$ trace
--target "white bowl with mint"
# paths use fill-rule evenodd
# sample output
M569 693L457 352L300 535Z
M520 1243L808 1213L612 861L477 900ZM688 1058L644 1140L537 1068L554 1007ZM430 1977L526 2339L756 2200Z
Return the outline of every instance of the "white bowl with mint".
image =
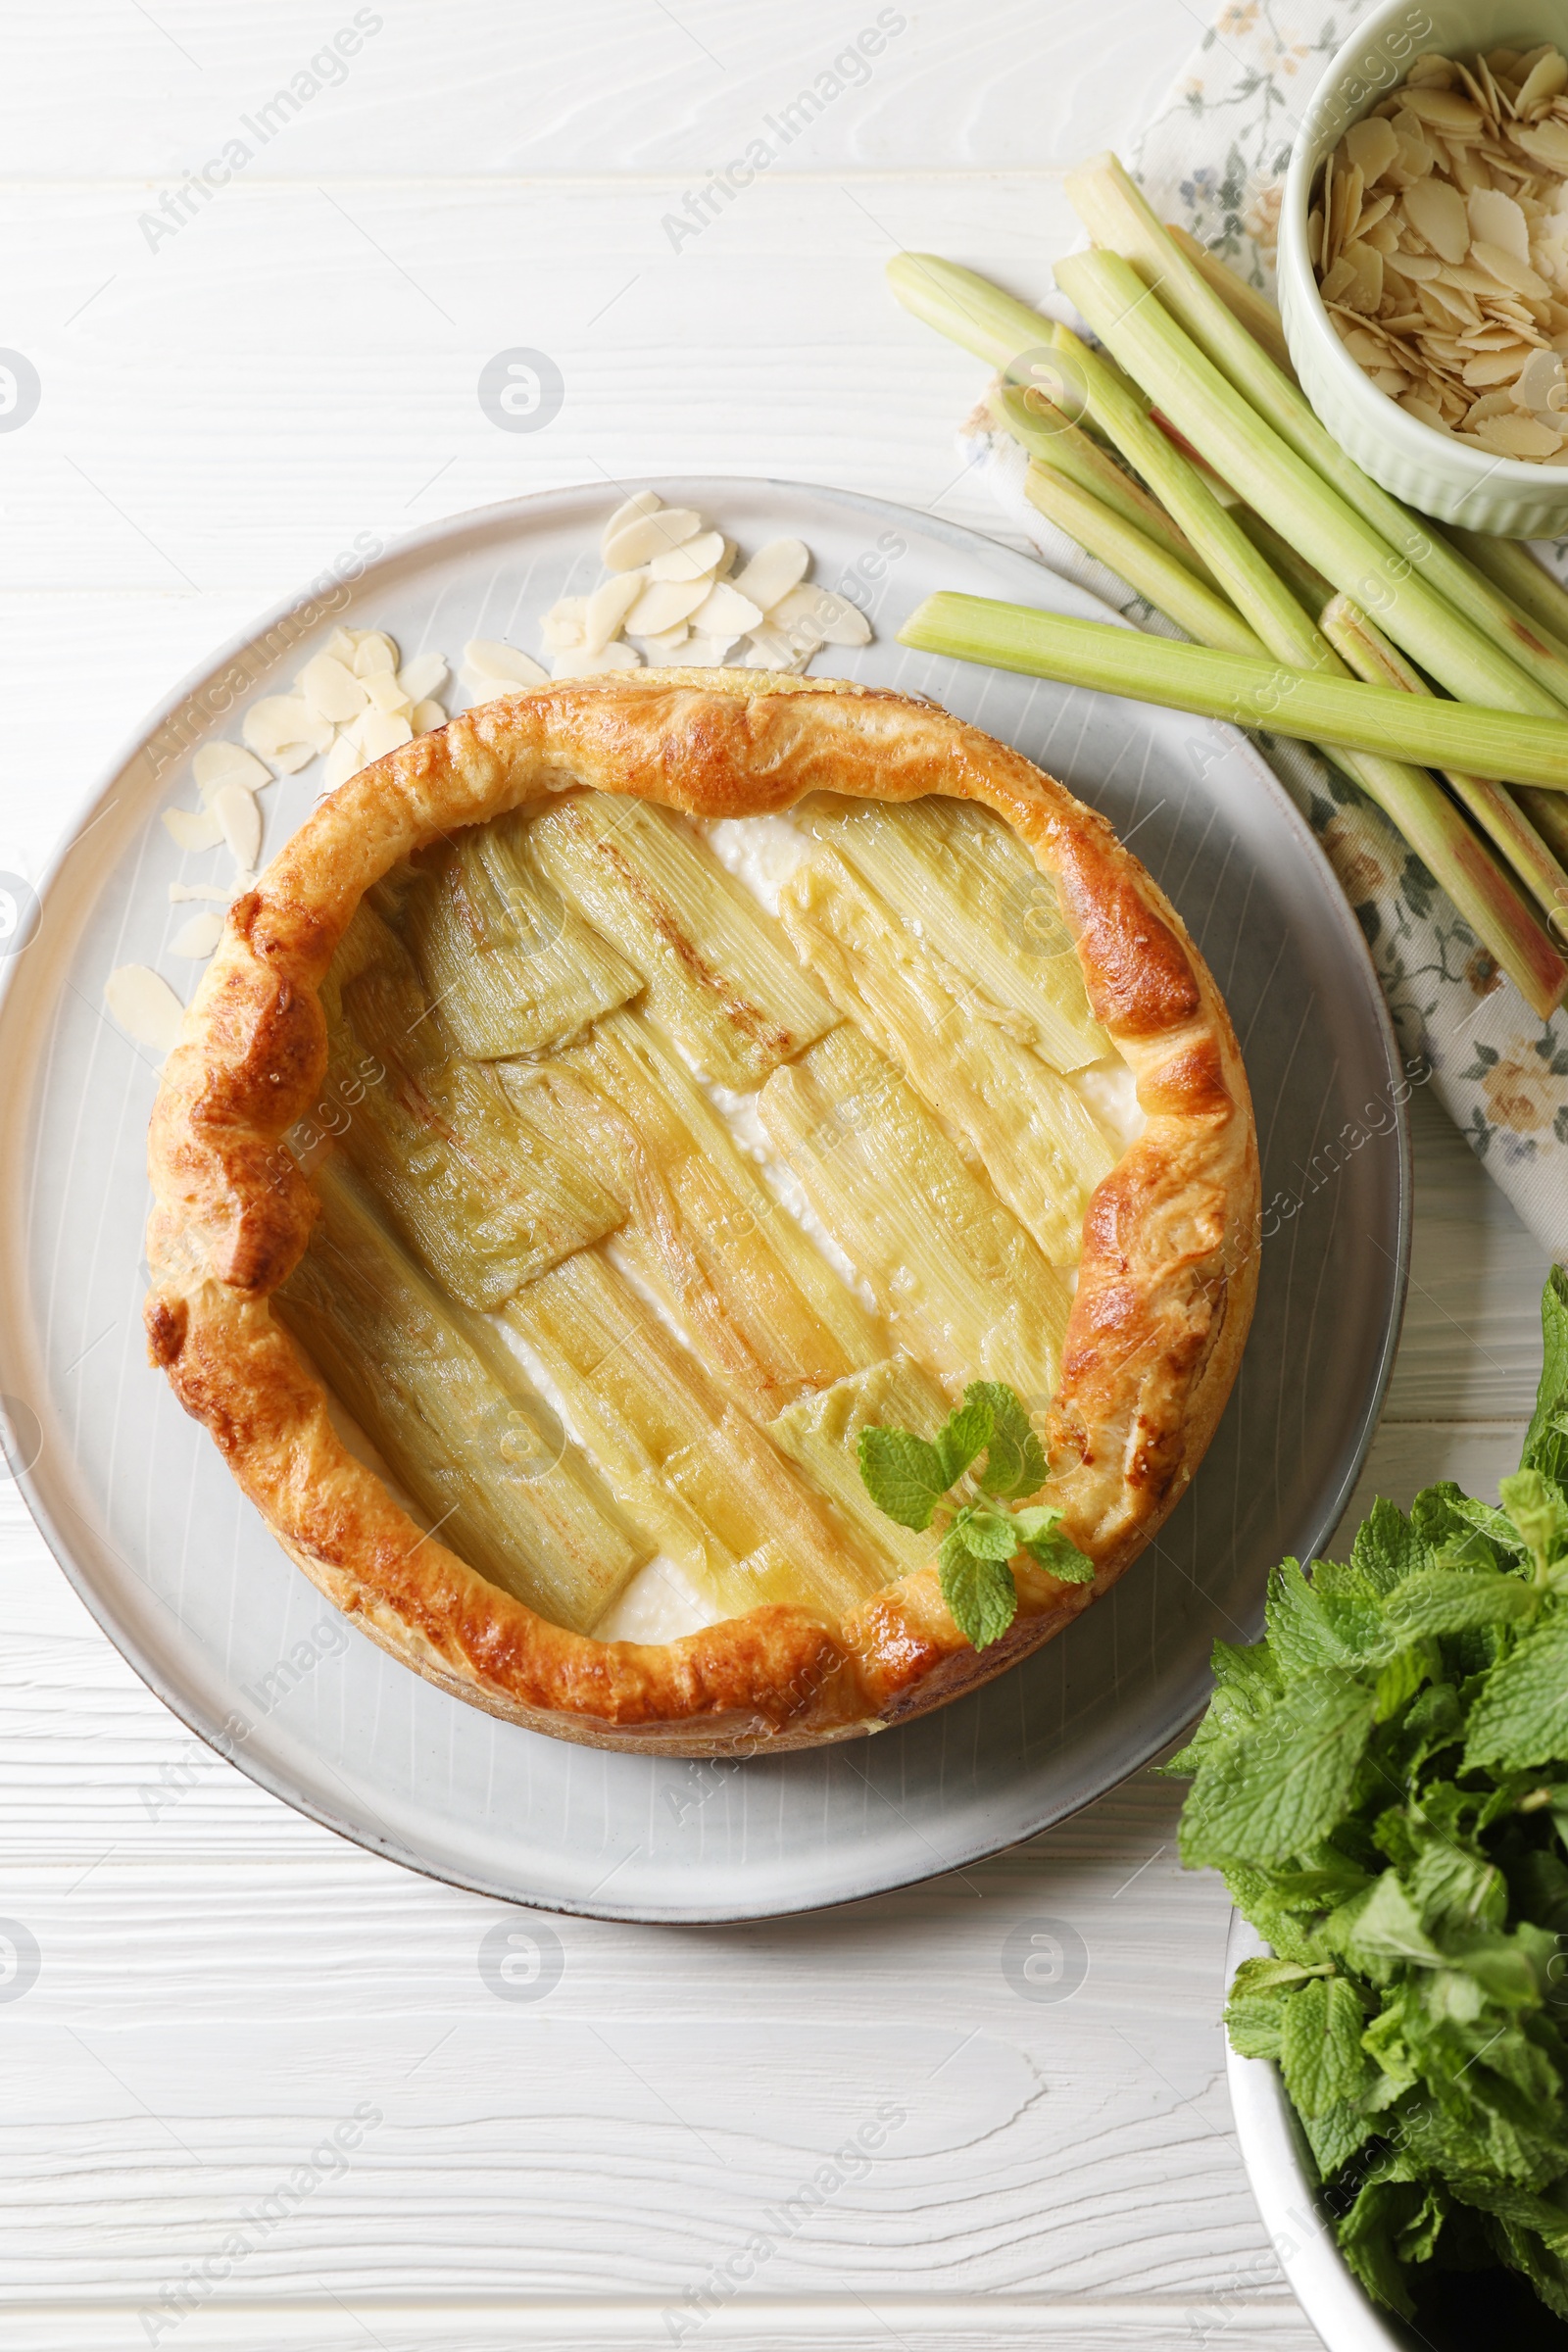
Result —
M1488 1503L1446 1484L1425 1490L1406 1514L1380 1500L1357 1534L1349 1562L1285 1563L1270 1578L1267 1636L1253 1646L1215 1645L1216 1697L1174 1769L1194 1775L1180 1829L1184 1861L1221 1868L1238 1908L1227 2022L1238 2134L1272 2243L1307 2314L1334 2352L1488 2342L1568 2344L1568 1273L1554 1267L1543 1300L1545 1363L1520 1468Z

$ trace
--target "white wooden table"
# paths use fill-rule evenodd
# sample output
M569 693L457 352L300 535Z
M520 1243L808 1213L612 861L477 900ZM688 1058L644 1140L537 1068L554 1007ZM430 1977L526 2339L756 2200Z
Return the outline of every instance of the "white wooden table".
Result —
M388 1867L301 1820L198 1747L120 1661L73 1596L14 1499L0 1502L4 1606L0 1622L0 1911L37 1937L38 1981L0 2012L0 2328L17 2352L118 2352L149 2341L276 2352L659 2344L1169 2347L1303 2352L1314 2342L1269 2258L1229 2129L1218 2014L1227 1907L1220 1886L1174 1863L1175 1788L1142 1777L1061 1830L984 1867L846 1912L734 1931L682 1932L559 1921L564 1970L546 2001L498 2000L475 1964L496 1907ZM1200 14L1174 0L1105 0L1072 13L1026 0L934 0L882 11L816 0L579 0L560 11L505 3L64 0L11 13L0 34L5 280L0 338L38 369L38 412L0 439L1 869L36 875L105 760L171 678L347 543L541 485L684 469L762 471L869 489L993 528L959 472L952 436L980 371L902 318L881 288L896 246L936 247L1036 294L1072 232L1056 174L1086 152L1130 140L1200 33ZM1416 1258L1403 1348L1364 1488L1396 1496L1448 1473L1483 1490L1513 1462L1535 1374L1542 1256L1439 1112L1418 1096ZM548 351L565 379L560 416L531 438L496 430L474 397L482 363L515 345ZM1088 1981L1059 2004L1020 2000L998 1964L1006 1930L1037 1915L1069 1921L1088 1946ZM784 2229L769 2221L881 2105L906 2116L871 2162ZM699 233L676 237L665 222L758 136L776 159ZM787 108L879 23L883 48L786 141ZM171 193L237 138L251 149L210 200ZM310 2159L359 2110L358 2146ZM359 25L344 72L311 62Z

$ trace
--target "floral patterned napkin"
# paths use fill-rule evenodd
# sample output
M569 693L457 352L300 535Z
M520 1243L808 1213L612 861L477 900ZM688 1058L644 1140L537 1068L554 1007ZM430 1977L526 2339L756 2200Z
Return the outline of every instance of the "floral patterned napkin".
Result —
M1426 1057L1433 1090L1542 1245L1558 1260L1568 1259L1568 1013L1542 1025L1382 814L1352 784L1303 746L1261 735L1259 746L1318 838L1362 923L1406 1058ZM1371 1L1354 0L1326 12L1319 0L1232 0L1215 21L1148 130L1132 162L1159 216L1183 223L1253 283L1272 293L1275 233L1283 176L1298 124L1321 73ZM964 428L965 443L983 465L998 502L1051 566L1098 593L1141 626L1177 633L1029 506L1023 495L1024 460L1016 445L992 431L982 411ZM1560 573L1568 566L1568 542L1540 550Z

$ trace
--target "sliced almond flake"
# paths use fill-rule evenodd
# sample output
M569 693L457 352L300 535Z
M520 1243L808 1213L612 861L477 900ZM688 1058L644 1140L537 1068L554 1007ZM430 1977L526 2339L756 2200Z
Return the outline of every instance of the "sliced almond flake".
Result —
M1351 164L1343 170L1337 170L1334 186L1334 219L1332 248L1337 257L1343 252L1361 208L1363 186L1361 172Z
M356 647L354 634L345 628L339 627L334 629L324 650L329 657L340 662L352 671Z
M398 664L398 650L394 641L383 632L369 630L356 633L356 646L354 662L354 674L361 679L376 674L396 671Z
M1568 59L1555 49L1549 49L1532 67L1519 91L1517 104L1520 112L1525 113L1538 104L1544 105L1555 98L1568 86Z
M640 659L634 649L621 641L608 643L596 653L579 650L558 656L553 674L557 680L582 678L641 667Z
M702 530L702 517L695 510L676 508L663 508L636 518L612 535L607 533L602 552L606 568L616 571L637 568L696 536Z
M1346 247L1343 259L1355 273L1343 299L1349 307L1362 313L1373 313L1381 302L1383 289L1383 257L1375 248L1353 240Z
M639 641L649 667L705 665L699 662L696 648L706 644L706 640L694 641L689 630L683 624L679 629L662 632L658 637Z
M1406 251L1400 251L1397 266L1400 273L1413 282L1424 282L1438 277L1446 266L1434 257L1413 255Z
M1532 126L1516 126L1510 134L1513 142L1532 161L1558 174L1568 173L1568 125L1552 116Z
M1308 256L1314 270L1321 271L1323 261L1323 215L1320 207L1315 207L1309 212L1307 223L1307 238Z
M438 652L428 651L406 660L397 674L399 684L410 705L417 705L437 695L449 676L448 663Z
M193 762L194 779L205 803L220 783L233 781L251 790L264 789L273 781L271 771L250 752L233 743L213 741L198 748Z
M491 676L511 680L514 686L532 686L548 682L548 674L538 662L526 653L505 642L475 638L466 645L463 660L466 667L485 672Z
M326 756L322 768L321 788L323 793L335 791L361 770L365 762L365 757L356 736L344 731Z
M739 637L694 631L680 660L685 667L724 667Z
M689 623L682 621L663 631L638 639L638 648L649 662L672 653L685 644L690 634Z
M104 1002L113 1018L133 1039L166 1055L177 1041L185 1009L168 982L147 966L132 964L112 970L104 986Z
M172 880L168 886L168 897L172 905L199 902L217 902L226 906L232 894L229 888L215 884L187 884Z
M216 848L223 839L221 824L210 807L204 807L193 811L175 808L163 810L163 822L177 846L183 851L195 853Z
M1514 348L1521 338L1511 323L1489 323L1466 329L1459 339L1467 351L1491 351Z
M408 718L400 713L371 710L366 712L358 724L358 738L367 763L372 762L413 740L413 731Z
M262 815L254 795L234 783L218 787L213 797L212 809L221 828L222 836L238 865L247 868L255 866L262 840Z
M819 632L821 642L848 647L862 645L870 641L871 629L863 614L844 597L819 586L802 585L789 592L767 615L769 625L798 631L804 627Z
M1439 131L1446 139L1474 137L1481 135L1485 120L1482 109L1467 96L1455 91L1417 82L1407 76L1405 95L1405 106L1425 125Z
M1368 189L1398 157L1398 139L1387 120L1370 117L1352 125L1346 135L1345 143L1349 159L1361 172L1364 184Z
M710 592L710 581L705 577L695 581L650 581L626 619L627 634L643 637L658 634L683 620L688 620Z
M1529 227L1523 211L1513 198L1499 190L1477 190L1469 197L1467 207L1472 236L1477 242L1490 244L1511 254L1523 265L1529 267Z
M1393 398L1397 398L1410 388L1411 378L1404 371L1391 368L1368 369L1369 380L1381 391Z
M425 698L414 706L410 714L410 724L414 735L417 737L440 728L447 723L448 714L440 701Z
M745 665L786 669L796 657L796 643L786 627L767 621L750 633L752 652L746 658Z
M462 684L469 697L470 705L478 705L510 697L525 690L515 680L496 677L492 673L465 666L462 675Z
M604 529L601 543L602 551L639 520L660 511L662 502L657 493L650 490L642 490L632 494L611 516Z
M801 583L809 567L810 554L805 543L798 538L781 537L763 544L734 578L734 588L765 612L784 595Z
M1548 417L1560 417L1568 400L1568 380L1565 376L1562 355L1549 348L1536 350L1527 362L1513 390L1515 399L1525 407Z
M241 728L246 745L274 767L291 774L308 763L310 759L329 748L332 738L332 723L318 717L301 697L277 696L261 699L246 710Z
M1426 178L1405 191L1400 202L1406 217L1444 262L1459 263L1464 260L1472 241L1466 204L1456 189L1436 178Z
M1432 144L1421 134L1421 126L1413 115L1395 119L1396 134L1399 148L1399 158L1396 175L1407 185L1417 184L1434 171L1436 159Z
M1334 261L1322 278L1320 290L1325 302L1332 303L1341 300L1348 289L1357 282L1354 267L1340 256Z
M760 625L763 618L762 609L730 582L715 582L703 602L690 617L693 632L730 641Z
M587 597L564 597L546 612L541 623L541 634L547 649L553 652L569 650L583 644ZM625 575L642 579L645 574L635 571Z
M670 549L651 559L648 568L652 580L689 582L712 573L723 557L726 543L723 533L710 530L693 537L678 548Z
M351 667L324 652L307 663L296 681L297 690L318 717L335 724L353 718L365 705L366 688Z
M1548 284L1525 262L1520 261L1510 252L1489 241L1477 240L1472 249L1473 261L1516 293L1538 300L1546 298L1550 291Z
M1449 89L1453 78L1453 67L1450 60L1437 52L1421 53L1412 63L1406 74L1406 87L1433 87L1439 89Z
M1479 354L1470 359L1463 368L1463 379L1467 386L1482 388L1512 381L1518 375L1528 354L1525 346L1520 344L1511 351Z
M1460 93L1468 95L1484 118L1495 122L1498 110L1493 105L1487 90L1476 72L1463 58L1454 58L1453 63Z
M638 600L643 588L642 574L636 570L612 574L586 600L582 628L582 647L589 654L598 653L618 634L627 614Z
M377 672L364 681L370 702L376 709L387 711L408 713L410 700L396 672Z
M1539 461L1552 454L1562 445L1563 435L1537 417L1515 415L1484 417L1473 429L1476 438L1495 454L1507 458Z
M1430 428L1446 432L1448 428L1441 411L1433 405L1430 399L1415 392L1408 392L1400 397L1399 404L1405 412Z
M169 953L177 957L192 960L207 960L215 951L222 935L223 919L222 914L208 911L196 914L183 924L170 943Z

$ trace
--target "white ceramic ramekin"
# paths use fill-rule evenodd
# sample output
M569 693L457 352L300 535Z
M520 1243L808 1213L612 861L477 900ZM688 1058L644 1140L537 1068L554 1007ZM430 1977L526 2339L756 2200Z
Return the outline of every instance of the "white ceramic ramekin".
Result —
M1302 388L1325 426L1349 456L1383 486L1427 514L1492 535L1544 539L1568 532L1568 469L1498 458L1461 445L1414 419L1372 383L1343 346L1320 300L1307 252L1306 227L1312 184L1322 162L1349 126L1401 81L1410 64L1421 53L1466 54L1502 45L1523 49L1550 39L1568 51L1568 0L1394 0L1373 13L1337 53L1320 84L1295 142L1286 183L1279 229L1278 291L1286 336Z

